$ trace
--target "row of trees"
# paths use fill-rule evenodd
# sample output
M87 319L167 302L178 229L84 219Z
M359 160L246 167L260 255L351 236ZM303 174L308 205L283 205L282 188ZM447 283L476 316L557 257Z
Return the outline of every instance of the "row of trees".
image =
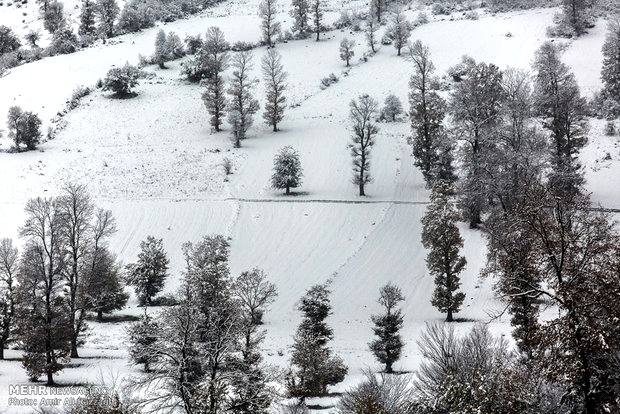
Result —
M120 268L115 256L109 251L107 240L116 231L114 219L109 211L96 208L84 187L76 184L67 184L58 197L31 199L26 206L26 222L19 231L24 240L24 248L20 255L9 239L2 240L0 252L1 271L0 290L2 316L2 350L9 342L19 341L24 352L23 363L31 379L36 380L42 375L46 375L48 386L54 383L54 374L63 368L69 357L76 359L86 325L85 320L88 312L95 312L100 319L103 314L123 307L129 297L124 293L120 273Z
M219 28L213 26L207 30L205 40L199 42L194 58L184 69L189 81L202 82L206 88L202 97L210 116L210 124L216 132L221 131L225 116L232 129L232 137L235 147L241 147L241 141L245 139L248 129L252 126L255 113L259 110L259 105L252 92L258 80L251 78L250 73L253 67L252 61L253 55L245 44L236 44L234 48L242 50L229 55L230 46ZM272 47L265 54L261 62L261 66L266 95L265 109L263 114L264 122L272 127L274 132L278 131L278 124L283 120L286 103L285 91L287 74L284 69L280 54ZM223 71L232 66L232 75L227 86Z

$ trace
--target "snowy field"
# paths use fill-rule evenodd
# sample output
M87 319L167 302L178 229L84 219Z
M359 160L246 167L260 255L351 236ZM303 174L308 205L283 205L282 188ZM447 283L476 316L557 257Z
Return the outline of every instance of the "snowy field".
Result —
M288 349L299 319L295 304L309 286L330 279L334 314L329 320L335 331L334 350L349 366L349 378L335 389L341 391L358 380L364 368L380 369L366 346L372 335L369 316L379 308L375 301L380 287L390 281L400 286L405 296L404 357L394 367L400 371L413 371L420 361L416 342L426 322L443 320L443 316L429 303L434 283L424 264L426 253L420 241L421 219L428 196L421 173L414 166L408 141L409 122L382 124L372 156L373 182L367 187L368 197L360 198L350 180L348 103L363 91L382 102L392 92L406 103L411 64L386 45L366 62L359 60L366 48L362 34L331 30L318 44L312 38L277 45L289 77L288 109L278 134L257 119L242 149L232 149L228 132L211 133L199 87L181 79L181 60L168 64L168 69L146 68L155 75L138 87L136 98L120 100L98 91L86 97L79 107L62 119L66 124L53 140L42 144L37 151L20 153L0 152L0 237L17 237L25 202L32 197L53 195L67 177L78 177L89 189L99 206L111 209L119 225L110 247L126 264L135 260L140 242L149 234L163 239L172 264L165 292L174 292L180 280L182 267L181 243L219 232L231 238L231 270L234 275L254 267L262 268L278 288L279 296L266 315L267 338L265 348L268 362L286 369ZM138 62L138 54L151 55L157 27L74 53L45 59L15 68L0 80L0 117L12 106L18 104L39 114L47 127L78 85L94 85L111 66ZM467 55L502 67L530 68L535 52L545 38L556 9L536 9L493 15L482 12L479 20L437 18L413 31L411 40L421 40L430 47L438 75ZM60 384L83 384L139 371L127 360L125 323L91 323L81 357L57 376ZM492 281L478 279L485 260L484 235L461 225L468 265L462 277L466 300L458 317L467 320L456 328L465 331L476 321L490 322L493 333L510 336L507 316L494 320L493 315L504 307L492 294ZM604 137L602 122L592 121L591 139L582 156L592 197L606 208L620 208L620 147L617 137ZM259 36L256 0L229 0L200 15L161 26L182 36L201 33L209 26L220 26L229 41L255 41ZM590 97L599 87L604 24L602 20L589 34L569 43L563 59L571 66L584 93ZM268 186L273 156L285 144L298 149L306 177L298 195L286 199ZM8 384L28 383L15 351L10 351L8 360L0 362L0 413L29 412L7 406ZM357 41L352 68L346 69L338 57L338 46L344 35ZM11 23L19 31L33 22L31 3L23 20L0 7L0 24ZM325 18L332 23L342 8L367 7L360 3L332 1ZM334 72L341 80L322 91L320 80ZM282 1L278 18L289 28L288 1ZM225 157L232 160L234 173L226 178L220 164ZM254 77L260 77L259 62L265 49L254 50ZM124 314L140 314L134 296ZM418 12L414 6L406 15L412 21ZM264 96L260 82L255 96Z

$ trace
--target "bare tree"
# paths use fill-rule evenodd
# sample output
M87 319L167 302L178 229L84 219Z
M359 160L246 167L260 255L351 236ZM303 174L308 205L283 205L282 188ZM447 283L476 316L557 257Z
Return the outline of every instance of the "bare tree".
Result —
M359 186L359 196L365 196L365 185L371 181L370 171L370 151L375 142L375 137L378 132L378 128L374 120L378 109L378 102L368 95L362 95L356 100L351 101L350 106L350 118L353 124L353 132L352 141L349 146L353 160L353 183Z
M4 349L11 339L15 329L14 322L16 299L16 290L15 279L18 266L18 249L14 247L11 239L5 238L0 241L0 360L4 359Z
M92 237L91 227L94 211L94 206L90 196L84 184L69 183L64 186L62 195L58 199L58 205L61 221L61 229L64 242L63 254L65 265L63 273L68 291L69 318L71 325L71 358L79 358L78 349L79 339L85 327L84 322L85 310L84 283L82 271L86 268L85 261L89 250Z
M70 350L70 336L71 329L67 315L66 299L61 291L64 278L62 216L58 200L51 198L36 198L28 201L25 210L27 219L19 234L27 240L21 264L18 283L20 291L19 320L20 340L24 343L25 353L23 363L32 379L36 379L41 374L47 374L47 385L54 385L53 375L63 368L63 362Z
M266 307L274 301L277 294L277 289L274 284L268 281L264 272L257 268L255 268L250 271L243 272L235 281L233 290L234 294L240 302L246 309L250 316L252 323L258 325L262 324L262 317Z

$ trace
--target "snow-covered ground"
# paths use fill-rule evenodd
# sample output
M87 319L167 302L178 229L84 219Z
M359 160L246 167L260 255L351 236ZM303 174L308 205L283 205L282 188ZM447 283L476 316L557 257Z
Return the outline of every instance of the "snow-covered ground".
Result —
M272 133L258 116L242 149L232 149L228 131L211 134L199 87L181 80L180 61L170 63L165 71L149 67L155 76L137 87L138 97L119 101L97 91L85 98L80 106L65 117L66 127L37 151L17 154L0 152L0 237L16 237L28 197L53 195L64 180L71 177L87 184L98 204L113 211L119 229L110 246L125 263L135 260L139 244L148 234L163 238L171 260L171 276L165 291L174 292L182 271L181 244L217 232L231 237L231 269L234 275L253 267L262 267L281 293L266 316L268 362L285 368L289 345L299 319L294 305L311 284L331 280L334 315L329 319L335 331L334 350L345 359L351 373L339 391L358 380L364 367L379 368L366 347L371 335L369 316L377 310L376 299L379 287L390 281L400 285L405 295L405 355L395 369L411 372L420 361L415 342L427 321L442 321L442 315L429 304L434 283L424 264L426 253L420 242L421 220L428 197L421 174L413 165L407 140L409 123L382 124L372 155L373 182L368 186L368 197L360 198L350 180L348 102L361 93L367 93L381 101L392 92L406 103L411 65L387 45L365 62L359 59L366 49L362 34L332 30L319 43L309 39L277 45L289 76L288 109L279 133ZM94 84L113 65L138 61L138 54L150 55L158 27L69 55L53 57L12 69L0 82L0 117L15 103L40 114L46 125L61 108L76 86ZM436 20L413 31L412 38L428 44L439 75L466 55L505 67L529 68L555 12L552 8L494 15L482 14L479 20ZM83 383L136 371L126 360L124 323L93 323L81 359L58 375L59 383ZM485 257L483 234L462 226L468 267L462 278L467 300L458 316L470 322L457 324L459 330L468 329L474 321L489 321L495 334L509 334L508 318L491 319L502 306L493 296L492 281L478 279ZM601 122L593 122L591 142L582 155L593 197L607 207L620 208L619 162L618 137L603 137ZM229 0L198 16L163 26L183 36L203 32L208 26L220 26L230 42L258 39L257 0ZM587 96L598 90L604 27L601 21L591 33L570 43L564 56ZM273 154L286 144L299 150L305 175L299 194L288 199L268 188ZM28 382L14 351L11 360L0 362L0 412L20 412L14 407L7 407L8 384ZM344 35L358 41L352 67L347 71L338 57L338 46ZM340 9L356 6L348 2L332 1L326 19L334 22ZM340 81L324 90L319 88L321 78L334 72ZM234 174L226 178L220 164L225 157L233 160ZM279 19L289 27L288 2L282 2ZM255 77L259 77L259 61L265 49L254 51ZM134 300L124 313L139 313ZM260 83L255 94L263 97ZM412 20L418 11L406 12ZM612 160L602 160L609 151Z

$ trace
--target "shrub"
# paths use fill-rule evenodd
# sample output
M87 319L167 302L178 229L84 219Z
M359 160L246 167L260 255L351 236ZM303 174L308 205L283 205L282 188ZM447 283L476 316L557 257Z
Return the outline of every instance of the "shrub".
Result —
M384 375L376 375L370 371L366 371L364 381L358 385L346 391L342 396L338 406L340 414L357 414L362 413L385 414L408 414L414 412L414 396L409 384L410 379L406 376Z
M90 94L92 91L89 87L82 86L78 86L73 92L71 97L67 104L67 108L71 110L77 108L81 99L86 96Z
M321 80L321 89L324 89L339 81L339 78L333 73L330 74L330 75L326 77Z
M13 52L20 48L21 44L18 38L10 28L6 26L0 25L0 55L8 53Z
M79 45L79 41L77 37L69 27L63 27L54 32L51 44L50 43L49 49L50 55L67 54L74 53L78 49Z
M222 163L222 167L225 174L225 175L229 175L232 174L233 167L232 165L232 161L228 158L227 157L223 159Z
M132 95L132 89L138 85L140 78L144 77L144 73L139 69L127 63L124 67L117 67L110 69L103 81L103 90L108 90L113 91L116 96L125 97Z

